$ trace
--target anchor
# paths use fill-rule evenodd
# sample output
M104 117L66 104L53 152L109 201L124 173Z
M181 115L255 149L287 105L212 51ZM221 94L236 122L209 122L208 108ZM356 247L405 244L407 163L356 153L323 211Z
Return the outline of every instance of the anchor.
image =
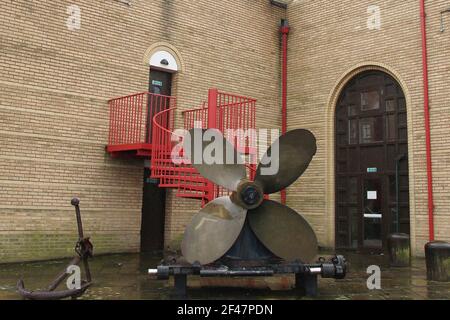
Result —
M81 216L79 205L80 201L78 198L72 198L71 203L75 208L77 223L79 237L74 249L77 255L73 258L66 268L55 278L47 288L47 290L40 290L30 291L26 289L22 279L18 280L17 287L18 293L24 298L32 300L57 300L71 297L73 299L81 296L92 283L92 281L88 259L93 257L93 246L88 237L84 237ZM79 288L63 290L55 290L68 276L67 268L70 266L78 265L82 262L83 263L86 279L83 279Z

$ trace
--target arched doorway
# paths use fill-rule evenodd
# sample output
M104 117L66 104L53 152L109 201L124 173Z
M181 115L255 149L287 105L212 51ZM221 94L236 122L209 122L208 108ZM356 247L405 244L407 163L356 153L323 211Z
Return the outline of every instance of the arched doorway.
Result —
M381 249L385 247L387 236L394 232L410 233L408 154L407 115L405 96L399 83L388 74L381 71L374 70L363 72L352 78L343 89L336 105L335 122L335 189L336 209L335 222L336 246L340 248L360 248Z
M149 83L148 92L154 94L148 96L147 105L147 128L146 133L149 140L151 139L152 127L152 120L155 114L161 111L171 107L165 97L172 95L172 81L174 77L181 69L183 64L180 56L176 48L166 43L157 43L150 47L147 51L144 58L145 63L149 66ZM150 179L150 161L146 161L144 167L141 226L141 252L159 251L164 249L164 236L166 217L166 188L159 188L159 181L156 179Z

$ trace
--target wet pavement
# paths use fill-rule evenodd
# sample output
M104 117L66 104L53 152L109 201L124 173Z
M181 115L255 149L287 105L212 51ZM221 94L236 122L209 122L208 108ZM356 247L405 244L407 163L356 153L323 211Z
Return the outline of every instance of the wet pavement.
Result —
M315 299L330 300L345 300L412 299L416 300L429 299L450 300L450 283L426 281L425 259L415 258L410 268L388 268L387 257L378 255L359 255L352 253L344 253L349 263L349 272L346 278L342 280L326 279L319 278L319 294ZM173 299L173 288L171 281L161 281L149 279L146 269L156 267L161 259L159 256L142 254L118 254L95 257L91 262L94 284L81 299ZM240 279L231 284L223 279L202 279L194 277L190 278L189 284L191 288L188 292L190 299L313 299L300 297L294 290L288 290L293 284L293 276L274 278L261 278L250 280ZM18 279L23 278L27 289L41 289L46 287L50 282L68 263L69 259L51 261L0 265L0 300L11 299L20 299L15 288ZM366 283L369 276L366 271L369 265L378 265L381 269L381 290L369 290ZM249 284L260 289L224 288L223 285L239 285L243 283ZM207 284L216 286L198 288Z

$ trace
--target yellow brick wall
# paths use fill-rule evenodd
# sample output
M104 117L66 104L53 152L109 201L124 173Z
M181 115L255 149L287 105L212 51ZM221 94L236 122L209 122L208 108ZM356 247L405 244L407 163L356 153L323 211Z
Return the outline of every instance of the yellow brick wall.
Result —
M344 78L352 71L363 70L363 66L374 65L379 69L389 72L402 83L408 103L408 125L409 147L411 227L412 244L415 254L423 256L423 246L428 239L426 165L423 108L422 64L419 1L402 1L382 0L374 2L368 1L331 1L322 1L296 1L288 8L288 17L291 27L289 46L288 123L289 128L304 127L313 131L318 140L318 152L307 172L288 192L288 204L305 215L314 226L322 245L334 246L334 127L334 114L333 95L338 95ZM442 240L450 240L449 205L449 187L450 181L449 168L450 150L447 146L450 138L450 90L449 86L450 62L448 55L450 48L450 30L440 34L440 11L448 7L448 1L427 1L427 30L429 38L430 95L431 111L433 170L434 181L436 238ZM369 30L366 23L369 16L367 9L369 5L379 5L381 14L381 30Z
M0 3L0 197L0 262L42 259L72 255L76 232L76 225L70 199L79 195L86 233L93 238L96 253L138 251L141 213L143 160L113 159L104 151L108 136L108 99L148 89L149 67L143 60L148 49L155 43L164 42L176 47L184 62L184 71L174 76L173 95L177 96L179 109L195 107L206 98L209 86L258 98L258 126L275 127L279 122L279 39L277 26L286 11L271 6L268 1L226 0L219 3L205 0L167 1L131 1L131 7L114 0L96 1L81 0L73 1L60 0L46 1L7 0ZM191 215L199 209L199 201L177 199L169 192L167 203L166 244L178 239ZM71 31L66 27L67 6L77 4L81 10L81 29Z

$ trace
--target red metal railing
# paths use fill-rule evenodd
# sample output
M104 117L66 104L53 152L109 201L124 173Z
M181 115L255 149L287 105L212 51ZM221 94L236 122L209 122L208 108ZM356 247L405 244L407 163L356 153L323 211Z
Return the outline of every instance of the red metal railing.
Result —
M120 146L123 146L123 150L128 150L132 149L133 145L140 144L147 144L150 148L151 141L152 129L151 120L154 115L166 109L175 107L176 103L176 98L147 92L143 92L113 99L109 101L110 117L109 134L108 147L114 147L112 150L117 151L121 151Z
M220 131L224 133L225 138L234 144L238 151L245 154L251 154L256 153L256 138L255 134L256 122L256 100L251 98L222 92L218 92L217 97L217 126Z
M195 127L207 129L210 124L209 116L212 108L216 109L215 115L216 115L215 127L219 129L229 141L233 143L240 152L246 154L256 154L256 132L254 131L256 127L256 100L251 98L210 90L210 96L213 94L212 101L216 101L216 105L210 107L204 102L201 108L186 110L182 112L184 120L184 129L188 130Z
M235 144L237 150L251 157L256 156L256 138L255 134L256 122L256 100L247 97L221 92L214 89L209 89L208 105L204 102L200 108L187 110L182 112L184 120L184 129L188 130L195 127L200 128L208 128L215 127L219 129L229 141ZM198 176L195 185L189 182L193 175L199 175L196 171L190 175L180 176L178 195L188 195L198 192L203 192L202 200L206 203L220 196L229 195L230 191L214 184ZM248 177L253 179L255 171L255 164L247 165ZM211 121L211 117L214 117L214 121ZM189 164L185 167L191 167Z
M178 196L198 199L202 199L202 205L219 196L229 194L229 190L214 185L200 175L184 156L181 146L183 137L174 132L176 98L147 92L144 92L109 100L110 114L110 123L108 151L112 153L135 151L137 156L151 157L151 177L159 180L159 187L176 188ZM237 149L249 156L256 153L256 146L253 150L254 140L253 133L250 129L255 129L256 99L220 92L215 89L209 89L208 103L204 103L198 108L182 112L184 129L188 130L195 127L208 128L216 128L223 132L226 138L236 145ZM249 178L254 177L255 165L247 165Z
M200 175L184 156L182 146L183 136L177 135L174 131L174 116L175 108L170 108L155 115L153 119L153 123L151 169L151 177L159 180L159 186L167 188L177 188L177 196L188 198L193 198L202 200L202 205L213 199L214 195L208 193L206 188L208 181Z
M201 128L206 129L208 126L208 109L207 105L204 101L202 105L200 108L199 108L182 111L182 113L184 121L184 129L188 130L194 128Z
M169 108L158 113L153 117L152 136L151 167L151 174L152 178L159 179L160 186L163 187L171 186L171 182L174 178L177 172L174 171L175 165L172 160L171 154L173 148L173 144L171 140L172 136L174 120L174 110L177 108Z

